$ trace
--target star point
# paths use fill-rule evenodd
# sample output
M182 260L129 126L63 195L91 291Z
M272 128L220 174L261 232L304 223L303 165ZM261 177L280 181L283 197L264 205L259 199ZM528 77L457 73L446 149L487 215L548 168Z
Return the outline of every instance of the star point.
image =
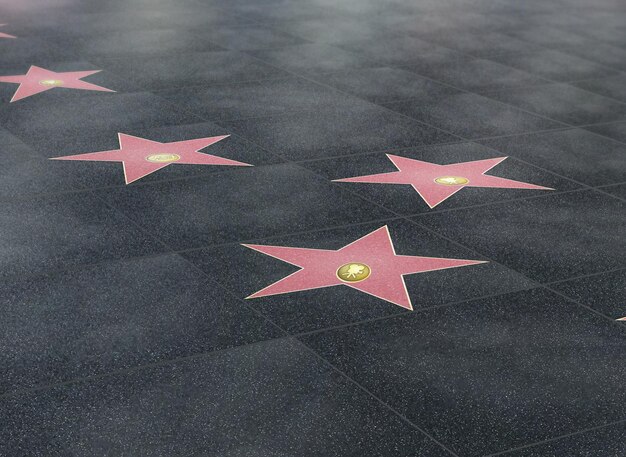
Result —
M0 39L4 38L7 39L14 39L18 38L16 36L1 32L0 33ZM0 24L0 27L2 27L6 25L7 24Z
M173 142L163 143L123 133L118 133L119 149L66 156L51 158L51 160L59 160L117 162L122 163L126 185L132 183L171 164L223 165L238 166L253 166L249 164L200 152L199 151L230 136L226 135Z
M401 255L396 254L388 227L384 226L369 233L337 250L327 250L307 248L245 244L243 246L298 267L297 271L246 297L249 299L342 285L355 289L409 310L413 308L404 280L405 275L480 264L487 262L476 260L439 258Z
M391 154L385 154L398 170L391 172L332 180L336 182L367 183L411 185L424 201L432 209L456 193L466 187L531 189L540 190L555 190L551 188L485 174L495 166L507 159L507 157L502 157L443 165L436 164Z
M106 92L116 92L113 90L103 87L81 80L102 70L97 70L69 72L56 72L32 65L25 75L0 76L0 82L20 84L9 103L12 103L31 96L56 88L62 88L86 90Z

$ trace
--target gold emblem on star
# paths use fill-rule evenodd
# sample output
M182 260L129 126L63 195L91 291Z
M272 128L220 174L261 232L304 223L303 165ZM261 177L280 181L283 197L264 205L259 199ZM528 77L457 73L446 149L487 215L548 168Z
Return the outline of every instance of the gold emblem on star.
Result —
M61 80L55 79L45 79L38 82L43 86L50 87L56 87L61 86L65 83Z
M180 160L180 156L176 154L155 154L147 157L146 158L147 161L155 163L163 163L174 162Z
M454 186L459 185L464 185L469 183L468 179L464 177L454 176L443 176L435 179L435 182L442 185Z
M363 263L356 263L349 263L342 266L337 270L337 277L343 281L350 282L357 282L362 281L368 278L371 274L371 270L369 266Z

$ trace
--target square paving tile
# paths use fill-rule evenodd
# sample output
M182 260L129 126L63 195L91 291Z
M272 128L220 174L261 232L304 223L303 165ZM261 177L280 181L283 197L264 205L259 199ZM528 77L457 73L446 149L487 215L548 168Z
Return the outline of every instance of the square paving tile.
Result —
M10 201L35 195L45 195L74 190L69 180L65 169L57 163L49 161L37 154L29 147L23 143L15 143L13 144L5 144L0 146L0 160L3 165L0 169L0 200Z
M335 46L316 44L301 44L303 45L290 46L269 50L250 51L250 53L263 61L283 69L300 74L310 74L339 71L351 68L361 68L371 65L371 61L361 54L348 51Z
M576 46L568 48L568 52L605 65L621 71L626 71L626 50L623 46L624 42L617 46L607 43L601 43L596 42L581 46Z
M389 217L391 213L350 194L308 171L294 165L287 164L255 167L242 167L238 170L189 179L118 188L107 191L100 191L100 195L138 224L150 232L158 234L158 238L176 250L251 239L380 219Z
M0 39L0 55L2 55L2 67L28 66L33 65L44 66L53 62L62 61L75 60L78 55L74 50L42 38L32 37L21 37L18 39ZM10 33L6 27L2 27L3 33ZM15 73L6 73L2 70L1 75L11 75ZM16 30L13 34L17 34Z
M616 75L603 78L592 79L571 83L578 87L622 102L626 102L626 75L622 73Z
M598 455L620 455L626 453L626 446L625 442L626 434L626 429L624 423L619 423L577 434L534 446L504 454L503 455L507 457L557 457L565 455L573 457L584 457Z
M281 0L277 1L270 1L269 4L262 2L237 1L228 3L232 11L241 17L248 18L258 22L281 25L286 22L297 22L315 18L332 18L338 16L340 11L336 6L336 2L332 1L314 1L303 3L297 3Z
M512 67L518 68L535 75L557 81L571 81L615 74L616 71L588 60L561 51L545 49L530 53L514 54L493 57L494 60Z
M143 88L150 90L191 86L205 86L242 81L252 81L286 76L286 73L236 51L216 51L208 52L175 53L165 56L158 55L139 59L134 57L118 58L96 58L92 59L108 69L127 78ZM202 87L197 90L201 91Z
M575 45L583 45L595 40L588 38L582 34L545 25L537 25L523 24L519 29L511 30L508 33L522 40L551 48L560 48Z
M626 374L624 365L614 362L626 356L626 330L620 325L613 323L547 291L531 290L412 314L302 337L306 344L406 417L446 444L459 456L481 456L620 420L624 417L626 396L621 381Z
M622 185L611 186L605 187L602 188L602 191L607 192L618 197L626 200L626 184L622 184Z
M0 120L6 129L47 157L65 156L67 151L78 153L77 145L103 135L115 140L119 132L173 125L194 124L202 121L202 119L182 111L172 105L167 101L153 94L145 92L122 94L99 93L95 96L85 96L73 97L70 91L64 92L52 90L8 105L0 106ZM93 152L88 149L83 152Z
M287 79L280 79L204 87L192 87L159 92L158 94L167 99L177 106L181 106L204 118L218 121L255 117L262 117L292 112L307 111L315 111L333 106L349 108L354 102L354 98L307 80L291 77Z
M154 238L144 235L119 213L107 207L103 201L88 193L72 193L23 200L19 199L2 202L2 210L0 214L0 225L3 235L0 239L0 274L3 278L16 277L61 269L82 264L90 264L105 260L125 258L163 251L165 247Z
M328 108L311 112L296 113L260 119L225 121L220 122L224 127L261 146L265 149L292 160L302 160L319 157L328 157L380 150L458 141L457 137L445 133L416 121L369 103L355 102L347 108Z
M4 146L22 143L20 139L13 135L5 129L4 130L1 126L0 129L0 145Z
M451 454L347 381L301 346L289 341L276 341L235 350L70 385L61 386L45 391L8 397L0 400L0 451L11 456L72 454L83 457L98 455L136 455L147 451L163 455L278 456L298 455L316 457L341 457L355 453L364 457L382 457L391 449L406 457L447 457Z
M504 54L516 54L541 48L536 45L496 31L483 30L471 31L462 31L458 34L444 28L444 31L425 35L425 39L439 45L446 46L475 56L482 57Z
M171 254L134 260L119 261L43 276L34 276L3 283L0 287L0 309L3 315L11 317L4 324L6 331L0 340L1 356L4 374L0 376L0 393L102 374L112 371L245 344L282 335L276 328L255 314L179 256Z
M524 112L516 108L473 93L466 93L449 88L448 93L432 93L425 96L403 101L383 104L388 108L433 126L466 138L475 138L504 135L562 127L562 124Z
M518 88L513 88L496 92L489 92L487 96L558 121L574 125L582 125L626 119L626 105L600 95L565 84L549 84L537 86Z
M468 61L476 58L464 53L444 47L433 46L432 50L428 52L426 51L417 55L409 62L400 62L394 65L394 67L406 67L411 69L411 71L421 74L426 75L438 68L449 64L456 61Z
M336 88L375 103L393 101L426 96L430 94L449 93L449 88L405 70L396 68L383 67L352 70L317 76L314 79Z
M352 44L362 42L371 42L395 36L379 24L370 22L365 24L363 18L358 18L342 16L329 17L323 17L311 18L307 20L289 21L284 21L274 26L292 36L300 37L310 42L325 44L337 45Z
M601 185L626 181L626 146L580 129L569 129L560 131L546 132L480 141L481 143L494 149L505 155L510 155L570 178L589 185Z
M420 216L416 220L476 250L487 257L498 261L540 282L549 282L609 270L626 266L623 251L626 246L626 227L624 215L624 202L594 191L579 191L486 206L479 208L457 210Z
M576 279L568 281L551 284L550 287L572 298L582 304L589 306L598 311L614 319L618 319L626 317L626 301L623 292L626 288L626 270L615 271Z
M592 126L585 127L585 129L598 134L608 137L626 144L626 122L617 122L615 123L594 125Z
M292 333L308 332L338 325L405 312L403 308L352 288L337 286L264 297L247 300L250 305ZM472 298L533 287L533 283L524 277L497 264L483 264L403 276L414 310ZM397 255L469 259L482 260L474 254L406 221L388 221L295 235L256 240L254 244L336 250L387 224ZM298 270L294 266L240 245L232 245L223 247L190 252L182 254L197 265L212 278L229 288L237 296L244 298Z
M64 14L30 15L14 27L22 34L35 35L41 37L88 37L92 35L108 35L128 31L167 29L193 30L197 34L207 27L226 26L233 26L250 23L250 19L243 19L231 13L225 8L217 8L188 1L179 3L178 7L173 3L166 7L162 4L157 7L152 2L144 1L142 6L139 2L135 1L128 5L130 9L120 8L120 5L110 7L106 12L101 9L94 9L90 11L79 11L76 4Z
M416 61L421 60L421 56L427 56L437 52L447 52L446 48L434 44L415 37L405 35L399 36L393 36L390 34L381 39L347 41L341 42L341 47L360 53L373 62L380 64L406 65Z
M626 37L626 32L620 26L610 27L607 24L612 20L620 20L620 15L615 16L609 15L609 17L605 17L596 22L595 26L580 28L578 32L590 38L595 42L599 41L602 42L622 46Z
M261 25L246 24L238 26L225 26L211 27L207 34L208 39L224 48L236 50L248 50L271 49L308 43L304 39L282 32L270 27Z
M201 35L190 30L183 30L171 28L154 28L150 29L125 30L109 33L92 34L83 36L58 38L56 42L60 43L63 47L84 58L88 58L92 56L115 57L133 57L139 59L150 56L165 54L189 53L195 51L206 51L219 50L223 48L211 42Z
M479 91L537 84L546 84L546 80L525 71L519 70L509 66L500 64L491 60L466 57L460 58L453 55L439 61L429 60L423 61L414 66L408 66L407 69L428 77L466 90Z

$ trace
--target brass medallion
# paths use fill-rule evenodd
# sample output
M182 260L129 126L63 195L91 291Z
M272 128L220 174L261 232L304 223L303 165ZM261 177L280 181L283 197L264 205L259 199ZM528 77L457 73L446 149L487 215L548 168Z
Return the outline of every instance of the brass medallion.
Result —
M348 263L342 266L338 269L336 273L338 278L346 282L357 282L362 281L368 278L371 274L371 270L369 266L363 263L355 262L351 263Z
M174 162L179 161L181 157L179 155L175 154L156 154L146 157L147 161L155 163L161 163Z
M40 85L48 87L56 87L61 86L65 83L61 80L51 79L40 80L39 83Z
M439 184L444 185L453 186L464 185L469 183L468 179L464 177L454 176L443 176L436 178L434 181Z

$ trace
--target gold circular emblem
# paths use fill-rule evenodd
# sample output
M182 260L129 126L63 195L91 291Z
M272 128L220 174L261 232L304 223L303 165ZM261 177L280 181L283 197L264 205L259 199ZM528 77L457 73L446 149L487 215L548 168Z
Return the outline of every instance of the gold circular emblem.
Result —
M146 156L146 160L150 162L159 163L174 162L180 160L180 156L176 154L155 154L147 157Z
M355 262L353 263L348 263L342 266L338 269L336 273L338 278L343 281L350 282L357 282L362 281L368 278L371 274L371 270L369 266L362 263Z
M61 80L51 79L45 79L47 80L43 80L39 81L39 84L45 86L52 87L61 86L65 83Z
M468 184L469 180L468 179L464 177L454 176L443 176L435 179L435 182L439 184L451 186L462 185Z

